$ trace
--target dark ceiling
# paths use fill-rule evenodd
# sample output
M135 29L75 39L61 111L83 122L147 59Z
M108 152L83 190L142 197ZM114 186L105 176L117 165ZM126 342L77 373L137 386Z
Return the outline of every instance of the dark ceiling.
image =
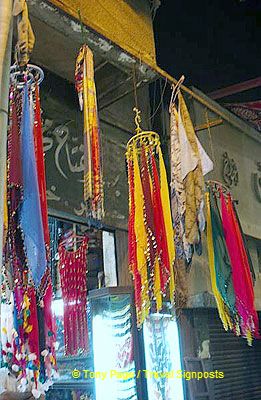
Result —
M157 51L157 60L159 65L178 79L180 75L185 74L187 85L193 85L206 92L251 79L260 76L261 0L250 1L242 0L162 0L154 21L155 35Z

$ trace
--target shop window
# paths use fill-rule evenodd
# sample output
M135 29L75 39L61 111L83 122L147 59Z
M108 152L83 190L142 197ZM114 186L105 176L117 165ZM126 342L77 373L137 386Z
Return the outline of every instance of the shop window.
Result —
M148 398L173 399L180 400L184 400L183 382L182 375L183 373L181 361L181 351L178 325L177 320L170 315L166 314L152 314L145 320L143 331L145 355L145 361L146 367L143 371L146 379Z
M79 347L78 352L70 355L66 349L65 321L63 292L61 284L61 277L59 271L59 245L65 238L69 238L68 243L70 253L78 250L77 237L81 244L81 238L88 236L88 245L86 269L87 277L87 293L92 290L105 286L117 286L117 278L115 248L114 232L95 228L86 224L81 224L53 217L49 217L50 243L50 258L52 281L54 292L54 299L52 305L56 320L57 334L57 361L59 373L59 377L54 387L73 385L85 385L88 383L84 376L76 381L72 376L72 370L76 368L78 370L93 369L93 358L91 352L91 337L89 325L89 317L88 306L86 312L86 324L88 327L86 330L88 338L88 348L84 349ZM73 333L77 335L78 331Z

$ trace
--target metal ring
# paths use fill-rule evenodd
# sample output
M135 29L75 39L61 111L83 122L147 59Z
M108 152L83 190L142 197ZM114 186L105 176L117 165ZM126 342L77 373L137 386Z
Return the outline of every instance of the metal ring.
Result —
M11 80L15 80L16 78L20 76L24 79L25 73L29 79L27 79L27 83L30 85L34 85L35 83L39 83L37 84L40 85L44 79L44 74L43 70L39 67L35 65L31 64L28 64L26 69L25 70L21 70L17 64L15 64L11 66L10 70ZM17 88L21 88L25 85L25 81L22 81L17 83Z
M139 140L144 138L154 141L156 144L160 142L159 136L156 132L150 131L143 131L135 135L129 140L127 144L127 148L129 148L136 144Z

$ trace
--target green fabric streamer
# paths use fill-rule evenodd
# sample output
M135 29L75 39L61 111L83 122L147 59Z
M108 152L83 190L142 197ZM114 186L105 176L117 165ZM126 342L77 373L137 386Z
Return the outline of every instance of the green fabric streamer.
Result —
M210 195L210 199L211 217L213 238L214 252L215 265L216 279L217 287L222 297L224 302L229 310L232 317L236 314L235 296L232 278L232 271L231 267L230 260L227 249L223 229L222 222L216 200L213 195L212 191L209 191Z

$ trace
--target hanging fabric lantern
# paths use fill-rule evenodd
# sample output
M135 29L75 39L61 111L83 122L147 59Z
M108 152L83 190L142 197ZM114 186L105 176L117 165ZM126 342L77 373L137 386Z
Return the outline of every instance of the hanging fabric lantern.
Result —
M84 199L86 203L88 216L99 220L103 218L104 213L103 198L103 182L102 173L101 150L101 144L96 92L94 77L94 68L93 53L87 45L83 45L80 50L76 60L75 79L75 84L79 99L80 108L83 112L84 120Z
M134 279L135 297L138 327L140 326L148 315L152 304L155 300L157 312L162 309L162 297L168 295L173 303L175 289L173 265L175 256L174 237L171 215L167 177L158 134L154 132L143 132L139 126L139 110L136 111L137 134L128 142L126 155L128 170L129 194L129 267Z

